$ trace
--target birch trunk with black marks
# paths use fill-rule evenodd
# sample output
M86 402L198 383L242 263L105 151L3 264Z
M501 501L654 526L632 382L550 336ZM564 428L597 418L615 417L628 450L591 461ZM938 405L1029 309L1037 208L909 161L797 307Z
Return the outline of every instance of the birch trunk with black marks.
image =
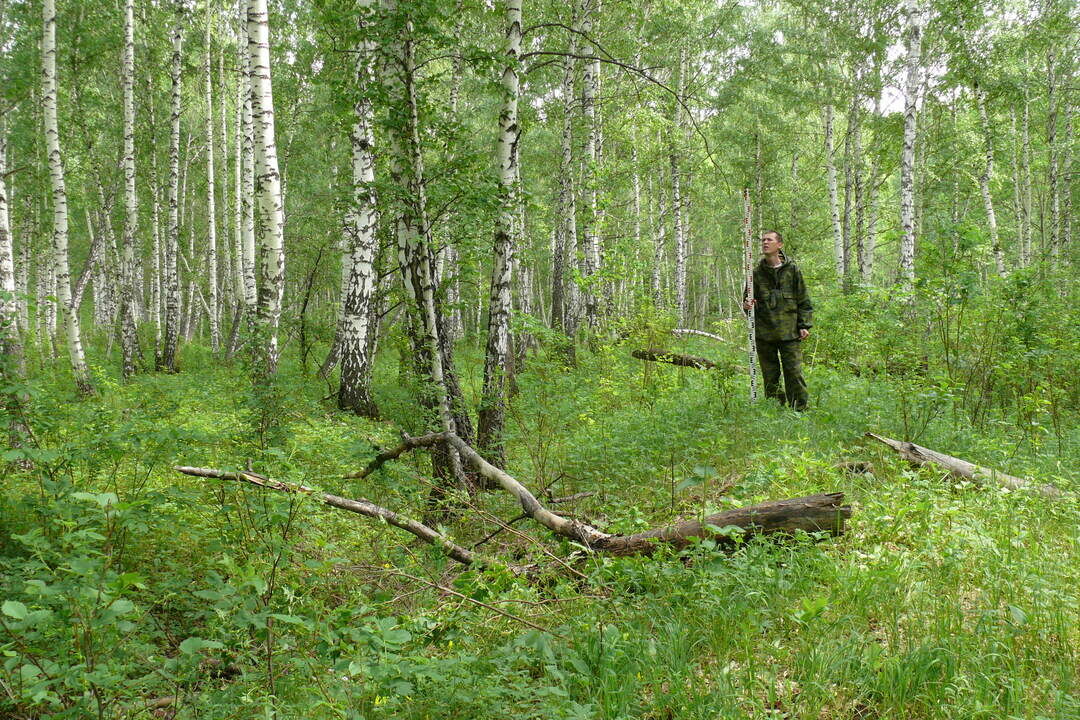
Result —
M986 92L976 89L977 101L983 135L985 160L984 169L979 179L980 190L987 218L988 229L990 234L991 246L997 273L1000 277L1005 277L1006 273L1003 250L1000 241L996 217L990 185L993 173L993 140L992 131L986 106Z
M1048 241L1051 259L1055 262L1059 260L1061 249L1059 228L1060 222L1059 163L1059 153L1057 133L1058 115L1058 83L1055 52L1052 47L1047 53L1046 59L1047 71L1047 170L1048 196L1050 215L1048 224L1049 234Z
M1022 141L1021 164L1022 190L1022 204L1024 215L1024 234L1022 238L1021 250L1024 267L1029 266L1032 261L1032 215L1033 211L1032 186L1032 156L1030 132L1030 113L1028 93L1026 87L1024 91L1022 121Z
M869 197L865 238L863 242L863 255L861 259L860 270L861 283L865 286L871 286L873 274L874 256L876 250L877 226L879 207L878 176L880 172L879 132L875 128L871 145L871 160L867 188ZM878 118L880 113L880 93L875 93L874 118Z
M851 145L851 170L852 176L854 221L852 230L855 248L855 266L851 265L850 261L846 277L851 277L857 270L861 279L867 251L867 243L865 229L866 210L865 205L865 177L863 169L862 120L861 94L857 92L852 112Z
M656 194L656 202L657 208L653 252L653 257L650 280L650 289L655 309L663 308L662 274L665 254L667 219L667 213L665 203L666 194L663 190L661 183L661 188Z
M600 68L599 58L585 61L582 82L582 111L586 128L584 155L585 170L582 181L585 197L585 207L582 224L582 237L584 246L583 287L584 315L591 334L599 328L600 296L599 280L596 276L600 268L601 256L599 231L597 175L599 155L599 122L596 105ZM599 0L584 0L582 11L581 30L587 37L593 33L594 17L599 11Z
M904 120L903 129L903 144L900 167L900 216L902 232L899 259L899 279L902 290L908 294L914 289L915 268L914 264L916 241L915 194L915 148L917 129L917 102L920 84L921 51L923 23L922 11L917 0L906 0L905 39L906 63Z
M163 271L159 196L160 188L156 148L150 151L151 222L151 251L149 284L150 304L150 318L155 330L154 353L154 366L159 369L162 365L163 339ZM146 84L147 90L150 133L151 137L156 137L156 123L153 87L148 76Z
M570 348L573 349L573 338L576 333L578 310L576 299L577 285L569 269L573 267L577 244L576 195L573 173L573 148L574 86L578 37L577 31L580 14L577 2L572 7L573 17L571 23L575 32L569 33L567 56L563 60L563 74L561 86L563 114L562 123L559 187L559 223L553 260L552 289L552 328L565 332L570 338Z
M361 42L356 55L355 75L357 97L354 107L355 117L351 135L353 196L352 205L346 217L346 251L343 255L343 285L341 302L340 355L342 368L337 399L339 408L370 417L377 416L377 409L370 391L370 371L372 358L369 352L373 321L372 306L375 300L376 284L374 262L378 244L376 236L377 210L375 185L374 120L374 104L371 96L374 86L375 43L365 37ZM365 35L374 0L361 0L359 24L361 35Z
M251 90L251 61L248 48L249 36L247 23L246 0L238 0L240 20L239 25L239 64L240 70L237 103L237 159L240 169L237 185L238 193L236 210L238 251L241 261L239 269L242 275L239 279L242 290L246 316L249 323L254 322L257 300L255 226L254 209L255 185L254 144Z
M93 387L82 347L81 328L77 308L73 308L68 248L68 204L58 125L56 58L56 21L55 0L43 0L42 83L44 130L50 177L53 217L52 233L56 282L55 294L61 319L66 331L68 351L77 390L84 395L93 394Z
M175 23L172 32L172 50L170 66L171 84L169 164L169 176L167 196L168 212L166 239L164 250L164 303L165 307L164 336L160 369L170 373L178 371L177 356L181 316L181 294L178 270L180 219L180 134L183 7L177 3Z
M503 103L499 117L499 132L495 155L499 177L499 208L496 220L488 312L489 317L484 368L484 379L478 419L478 446L500 467L505 465L504 429L508 378L512 373L513 358L510 333L511 293L517 189L517 147L520 137L518 117L519 71L521 48L521 0L506 0L505 21L506 25L505 60L501 81Z
M834 270L838 284L842 283L844 275L844 240L840 216L835 158L833 119L833 108L831 104L827 104L824 109L824 134L827 176L827 185L833 233L833 244Z
M403 282L407 297L415 309L412 337L416 367L428 375L430 386L421 399L424 406L436 410L439 422L444 432L455 432L458 427L467 423L467 416L455 415L459 392L450 359L450 348L443 344L440 312L435 299L434 260L428 220L424 164L420 136L415 81L414 39L411 20L405 16L402 31L389 48L391 56L386 64L387 82L391 98L387 137L390 145L389 164L392 178L399 189L402 199L396 223L396 237ZM455 482L463 477L458 456L447 446L433 455L433 471L443 484ZM399 8L395 0L383 0L384 7L392 13L409 12Z
M123 118L123 162L125 219L123 228L122 251L122 261L120 267L120 327L122 358L122 375L126 378L136 373L141 360L139 351L136 324L135 289L135 246L138 223L134 146L134 0L124 0L124 39L122 64Z
M259 245L261 249L260 277L257 306L258 335L256 377L269 377L276 372L278 357L278 331L284 287L285 262L283 197L275 136L275 122L271 75L267 0L248 0L248 52L250 65L253 131L255 143L255 158L254 167L257 185Z
M685 324L687 311L687 262L688 246L684 221L684 202L682 190L682 175L680 159L683 118L683 108L682 103L685 68L685 52L680 50L676 72L674 114L670 155L672 204L671 209L674 232L674 275L676 312L679 324Z
M218 283L219 267L217 244L217 221L215 179L215 139L213 90L211 60L211 37L212 11L208 3L205 32L204 81L204 91L206 110L204 126L206 146L207 200L206 212L207 218L207 263L206 274L208 281L207 293L210 336L212 352L216 353L220 350L221 342L219 325L220 311L220 296Z

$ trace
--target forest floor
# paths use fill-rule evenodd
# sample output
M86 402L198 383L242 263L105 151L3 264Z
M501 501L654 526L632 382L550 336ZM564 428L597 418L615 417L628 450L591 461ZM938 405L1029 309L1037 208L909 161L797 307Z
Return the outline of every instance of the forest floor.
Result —
M122 385L98 367L98 396L77 402L65 377L40 368L32 381L36 449L7 452L6 460L31 455L35 470L7 466L0 491L1 716L5 716L232 718L829 718L1080 719L1080 418L1056 418L1019 424L987 412L977 428L966 419L960 396L930 382L831 368L806 350L813 409L799 415L768 402L749 403L739 352L704 339L669 345L722 360L726 368L710 372L632 361L628 343L582 353L574 370L545 355L529 359L508 417L508 470L535 492L596 494L563 509L610 532L627 532L765 500L842 490L855 512L842 538L750 539L729 552L710 540L648 558L590 557L524 521L482 545L485 552L553 568L536 581L464 569L394 528L320 505L310 498L178 475L173 465L243 468L420 515L430 482L430 461L423 451L404 457L364 480L341 480L401 436L426 429L391 346L376 367L375 390L384 421L342 415L326 398L327 386L287 359L276 390L256 396L242 367L221 367L200 345L186 347L180 375L146 374ZM1067 492L1062 500L959 483L932 468L913 469L886 447L862 439L866 430L915 442L987 466L1053 483ZM508 495L484 493L444 527L459 543L470 545L519 512ZM466 398L476 406L483 363L465 350L458 359ZM840 460L868 461L873 470L856 476L836 469ZM574 557L571 574L549 556Z

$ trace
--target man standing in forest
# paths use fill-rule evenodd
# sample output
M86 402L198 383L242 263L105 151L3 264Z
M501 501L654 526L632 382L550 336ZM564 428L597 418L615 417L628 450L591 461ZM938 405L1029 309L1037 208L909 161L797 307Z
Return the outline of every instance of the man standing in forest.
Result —
M806 410L808 399L807 386L802 374L801 342L807 338L812 324L812 307L801 272L798 267L784 256L782 237L778 231L770 230L761 237L763 257L753 271L753 299L744 302L743 307L746 312L755 307L755 345L764 380L765 394L800 411ZM784 393L779 392L781 371L784 379Z

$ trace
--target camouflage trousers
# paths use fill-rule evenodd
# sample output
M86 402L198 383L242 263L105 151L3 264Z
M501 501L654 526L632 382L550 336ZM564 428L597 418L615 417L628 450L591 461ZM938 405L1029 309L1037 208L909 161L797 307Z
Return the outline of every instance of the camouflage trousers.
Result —
M808 401L808 393L807 386L802 374L802 361L801 342L797 340L773 342L756 339L756 349L763 376L765 396L773 398L798 410L806 409ZM781 372L784 380L784 393L780 391Z

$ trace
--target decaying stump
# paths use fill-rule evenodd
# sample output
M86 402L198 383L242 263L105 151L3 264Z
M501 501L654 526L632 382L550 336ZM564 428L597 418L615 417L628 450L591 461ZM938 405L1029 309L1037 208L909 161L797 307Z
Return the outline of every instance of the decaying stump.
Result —
M668 363L683 367L689 367L701 369L713 369L720 366L716 363L705 358L682 354L660 349L645 349L643 350L634 350L631 355L635 358L650 361Z
M1056 499L1062 496L1061 490L1050 484L1038 485L1029 480L1006 474L994 469L986 468L958 458L908 442L891 439L867 431L865 435L893 448L906 460L920 466L929 463L939 466L955 477L968 480L978 484L995 484L1012 490L1031 489L1048 498Z

